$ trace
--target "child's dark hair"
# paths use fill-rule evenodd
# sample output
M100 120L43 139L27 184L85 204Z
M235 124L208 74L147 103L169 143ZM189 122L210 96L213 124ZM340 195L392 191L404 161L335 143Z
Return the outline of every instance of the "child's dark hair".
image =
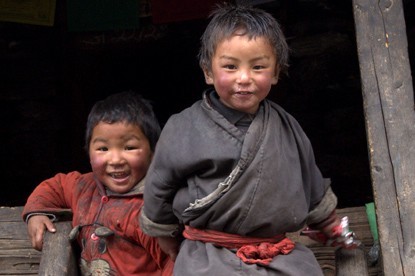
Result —
M276 19L270 14L260 9L248 6L246 4L238 6L226 3L218 6L211 15L211 20L201 38L201 47L199 53L199 63L201 68L208 71L211 71L211 62L217 46L221 42L225 39L230 38L235 35L246 35L251 39L258 37L264 37L268 39L276 54L278 68L280 72L286 72L288 68L288 61L289 49L284 35Z
M95 103L90 112L87 121L85 141L85 148L89 153L89 145L94 127L100 122L110 123L108 124L123 122L139 126L141 130L147 138L149 142L151 150L154 151L157 142L161 131L159 123L154 113L150 103L140 95L132 91L126 91L111 95L104 99Z

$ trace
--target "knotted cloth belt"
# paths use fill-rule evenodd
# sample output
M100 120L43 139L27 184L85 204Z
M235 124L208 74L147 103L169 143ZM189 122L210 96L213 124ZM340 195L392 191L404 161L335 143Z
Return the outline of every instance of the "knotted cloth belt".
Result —
M242 236L235 234L230 234L213 230L202 230L186 225L182 235L187 239L207 243L211 243L217 246L221 246L230 249L238 249L236 254L244 263L251 264L256 264L269 265L272 260L272 258L280 254L288 254L295 248L295 243L288 238L283 234L268 238L263 238Z

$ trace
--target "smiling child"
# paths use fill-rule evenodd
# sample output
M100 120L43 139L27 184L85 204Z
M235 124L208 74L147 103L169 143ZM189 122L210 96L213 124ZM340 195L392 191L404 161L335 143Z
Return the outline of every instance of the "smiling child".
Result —
M34 249L42 250L44 231L56 232L53 222L60 210L64 208L72 209L73 215L71 238L77 241L81 248L80 269L83 275L171 275L172 261L162 252L156 240L144 234L140 228L138 219L143 205L143 193L145 177L160 133L160 127L149 103L139 95L133 92L129 91L112 95L94 105L88 117L86 132L86 149L89 156L92 172L82 174L76 171L65 174L61 173L41 183L33 192L28 199L22 216L28 224L28 233Z

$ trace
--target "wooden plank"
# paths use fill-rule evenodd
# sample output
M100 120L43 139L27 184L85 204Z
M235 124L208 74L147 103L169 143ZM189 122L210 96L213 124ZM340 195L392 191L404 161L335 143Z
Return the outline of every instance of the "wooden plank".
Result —
M33 249L29 240L27 232L27 225L22 219L21 215L23 207L18 207L0 207L0 275L77 275L78 268L74 254L68 240L68 235L72 227L70 222L54 222L58 232L54 234L48 232L45 234L44 247L42 253ZM67 211L62 211L62 217L68 217Z
M0 256L0 275L38 275L38 270L40 259L40 253L36 256L16 257L11 255L7 256Z
M41 256L41 252L34 250L31 245L27 233L27 226L23 221L21 215L23 208L21 207L0 207L0 275L37 275Z
M7 207L1 206L0 209L0 222L7 221L9 221L22 222L22 218L21 216L23 209L23 207L22 206L12 207Z
M20 243L13 240L11 242L9 239L8 244L9 242L8 248L2 248L0 251L0 257L8 256L19 257L26 257L30 258L40 256L42 253L32 248L29 241L25 241L27 248L19 248L15 245Z
M26 240L27 238L27 227L23 220L19 222L9 221L5 223L0 224L0 239L7 239Z
M387 1L363 0L353 0L353 4L359 60L362 83L362 90L369 150L372 183L376 208L379 236L383 259L383 267L384 275L415 275L415 202L415 172L414 168L415 160L415 119L412 81L408 57L406 33L402 2L401 0Z
M71 222L55 222L56 229L57 229L56 233L46 232L44 239L44 243L41 260L39 268L39 275L54 275L67 276L78 275L78 267L77 262L76 255L72 246L68 238L69 233L72 228Z
M348 250L340 248L341 249L336 250L335 258L336 268L336 276L344 276L357 275L362 276L369 275L367 264L367 260L366 259L364 250L361 248L357 248L352 250Z

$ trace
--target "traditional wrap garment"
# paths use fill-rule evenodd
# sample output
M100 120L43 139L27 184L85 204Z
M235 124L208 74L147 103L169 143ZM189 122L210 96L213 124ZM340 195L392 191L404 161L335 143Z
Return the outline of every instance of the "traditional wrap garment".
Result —
M335 208L337 201L329 186L329 182L324 180L316 165L310 142L295 119L273 102L264 100L246 133L234 125L212 106L212 100L216 92L205 92L202 101L198 101L194 105L169 119L162 132L147 176L145 192L145 203L140 222L144 233L155 236L175 236L178 232L180 223L199 229L205 229L243 236L259 238L268 238L301 229L306 224L318 223L328 217ZM322 275L320 267L311 251L303 245L297 243L290 254L275 256L268 265L258 264L246 264L235 255L236 250L196 240L184 239L175 263L174 274L182 276L193 275Z
M52 218L64 208L69 208L74 213L72 222L74 229L71 233L81 247L81 257L80 264L82 275L135 275L150 276L171 275L171 261L161 250L155 239L144 234L140 229L138 219L143 203L142 193L144 181L140 181L128 194L116 194L109 191L98 181L94 178L93 173L81 174L77 171L66 174L58 174L54 177L44 181L32 192L24 208L23 216L25 220L32 215L41 214L47 215ZM111 234L106 237L100 237L98 231L104 231Z

